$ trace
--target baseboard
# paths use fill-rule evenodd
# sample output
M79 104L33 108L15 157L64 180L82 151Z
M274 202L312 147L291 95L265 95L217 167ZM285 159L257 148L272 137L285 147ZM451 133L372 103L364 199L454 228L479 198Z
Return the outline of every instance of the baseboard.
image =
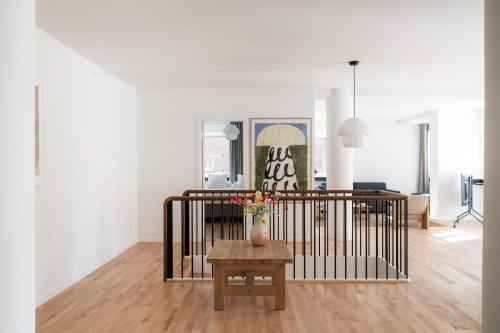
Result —
M161 243L163 242L163 238L149 237L143 237L145 238L140 238L139 237L138 242L147 243Z
M137 241L133 241L114 253L100 260L95 264L85 269L84 269L82 273L70 279L58 287L42 296L36 300L36 306L37 308L49 301L88 275L101 267L113 259L117 257L137 243Z

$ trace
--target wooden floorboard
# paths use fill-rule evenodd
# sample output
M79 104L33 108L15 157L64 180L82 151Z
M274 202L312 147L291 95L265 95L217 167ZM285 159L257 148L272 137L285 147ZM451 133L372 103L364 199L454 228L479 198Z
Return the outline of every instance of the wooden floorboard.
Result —
M481 260L482 226L472 222L464 222L459 225L458 234L448 227L424 229L410 228L410 283L288 282L286 293L286 311L275 311L273 297L227 297L224 311L213 311L212 282L162 282L162 245L157 243L139 243L37 309L36 318L37 332L273 332L479 332L481 328Z

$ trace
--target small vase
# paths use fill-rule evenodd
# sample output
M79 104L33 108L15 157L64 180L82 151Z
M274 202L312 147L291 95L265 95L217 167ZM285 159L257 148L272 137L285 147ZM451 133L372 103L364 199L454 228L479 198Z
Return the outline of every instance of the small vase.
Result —
M261 217L258 222L253 225L250 231L251 239L252 244L255 246L265 246L269 240L267 224L267 220L265 217Z

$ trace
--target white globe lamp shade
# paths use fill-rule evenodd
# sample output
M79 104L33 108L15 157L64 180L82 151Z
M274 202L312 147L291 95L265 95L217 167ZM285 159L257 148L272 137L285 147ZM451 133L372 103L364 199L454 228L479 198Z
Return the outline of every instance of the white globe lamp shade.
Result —
M344 135L346 136L342 136L342 143L344 147L349 148L360 148L364 146L366 144L367 140L367 136L365 135Z
M342 138L342 143L344 147L351 148L360 148L364 146L367 142L368 130L368 125L360 118L349 118L343 123L339 129L339 134Z
M239 131L238 127L233 124L229 124L224 128L223 133L227 140L237 140L239 133L240 135L240 129Z

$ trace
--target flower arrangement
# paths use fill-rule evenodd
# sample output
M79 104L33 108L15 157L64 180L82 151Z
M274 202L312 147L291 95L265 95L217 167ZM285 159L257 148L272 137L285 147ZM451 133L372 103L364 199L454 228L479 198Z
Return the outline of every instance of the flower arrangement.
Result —
M260 223L265 226L268 222L264 215L269 215L275 211L275 207L279 200L281 195L281 193L277 191L273 192L266 192L256 191L255 193L247 197L241 198L236 196L231 199L229 203L237 204L243 208L243 215L251 214L260 219ZM283 209L287 211L287 206L283 204Z

